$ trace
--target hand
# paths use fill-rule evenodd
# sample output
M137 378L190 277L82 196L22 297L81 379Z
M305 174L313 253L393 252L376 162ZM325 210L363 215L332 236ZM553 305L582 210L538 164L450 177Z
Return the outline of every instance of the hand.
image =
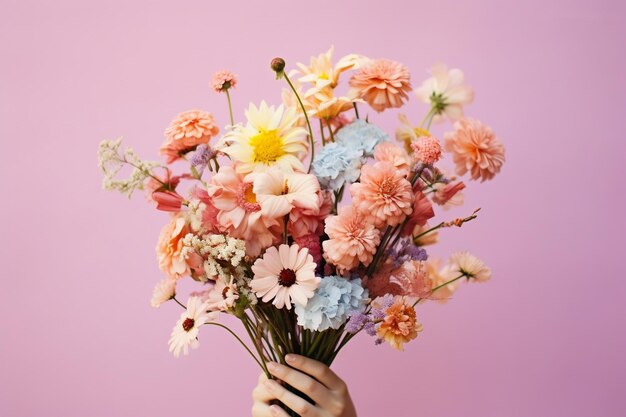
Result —
M291 367L272 362L268 362L268 369L272 375L295 388L313 400L316 404L312 404L290 392L275 380L268 379L265 374L261 374L257 387L253 391L254 404L252 410L252 417L288 417L287 413L278 405L270 405L271 400L278 400L303 417L356 417L356 412L345 383L330 368L318 361L298 355L289 354L284 358Z

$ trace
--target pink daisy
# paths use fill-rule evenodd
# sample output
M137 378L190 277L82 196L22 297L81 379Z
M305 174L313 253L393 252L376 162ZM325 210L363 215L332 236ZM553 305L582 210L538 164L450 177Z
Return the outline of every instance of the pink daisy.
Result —
M350 189L356 209L369 217L376 227L387 225L394 226L402 222L406 217L412 213L414 196L410 182L392 165L386 162L378 162L373 165L364 165L361 170L360 183L353 183Z
M503 144L498 139L490 128L484 125L479 121L471 119L462 119L454 123L454 131L445 134L445 149L452 153L453 159L456 166L456 174L462 175L469 171L472 179L484 181L492 179L500 170L505 160L505 153Z
M410 79L410 75L407 67L397 62L385 59L378 59L369 62L353 75L349 82L352 88L351 93L362 98L376 111L381 112L388 108L403 106L405 100L408 100L408 94L411 90Z
M315 270L317 266L306 248L301 249L297 244L291 245L281 244L279 248L273 247L268 248L262 258L257 259L252 268L254 276L250 283L250 287L258 297L262 297L262 302L268 302L273 299L272 304L278 309L282 308L291 309L292 301L305 307L309 298L313 296L315 290L319 286L320 278L315 276Z
M329 239L323 242L324 257L327 262L336 266L340 273L348 271L357 267L360 261L366 267L372 262L373 256L380 241L380 233L376 228L369 220L367 216L357 211L351 206L344 206L339 209L338 215L326 217L326 222L325 231Z

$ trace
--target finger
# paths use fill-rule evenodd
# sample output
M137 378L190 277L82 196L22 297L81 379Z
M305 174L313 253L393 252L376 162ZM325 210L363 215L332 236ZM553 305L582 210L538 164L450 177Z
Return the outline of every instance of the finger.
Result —
M307 395L316 403L324 405L326 400L330 397L328 389L313 378L299 371L283 365L273 362L268 362L267 366L271 374Z
M269 407L268 407L270 415L273 417L290 417L284 409L277 405L273 405Z
M260 377L259 377L257 386L254 389L252 393L252 397L255 402L269 404L269 401L275 398L267 389L264 384L267 379L266 375L262 373Z
M264 403L257 403L255 402L252 408L251 413L252 417L273 417L274 415L269 405Z
M319 409L302 398L290 392L274 380L268 380L264 382L264 384L270 393L274 395L276 399L280 400L284 404L299 415L310 417L320 416Z
M291 366L313 377L329 389L336 391L344 391L346 388L345 383L327 366L320 362L300 355L288 354L285 358L286 362Z

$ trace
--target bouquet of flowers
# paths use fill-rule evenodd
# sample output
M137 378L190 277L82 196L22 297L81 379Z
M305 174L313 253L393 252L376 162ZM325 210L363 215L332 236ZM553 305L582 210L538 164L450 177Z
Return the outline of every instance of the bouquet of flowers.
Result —
M426 300L447 301L462 281L486 282L492 273L479 259L466 252L453 253L446 264L429 258L426 247L437 242L439 228L459 227L477 217L477 210L463 218L434 221L435 208L462 204L463 176L482 181L493 179L504 163L504 148L491 129L478 121L463 117L463 106L474 99L461 71L441 65L431 67L431 76L413 92L429 109L418 126L401 114L394 140L362 114L366 105L378 113L405 105L412 89L408 67L394 61L350 54L333 63L333 48L288 73L283 58L272 59L271 68L284 83L281 105L249 104L243 122L234 121L230 94L239 81L230 71L217 71L211 83L213 91L226 95L231 118L222 135L213 114L199 110L184 111L171 122L160 150L166 163L144 161L131 148L121 149L121 139L100 143L98 163L104 175L104 188L130 195L136 190L145 190L150 202L169 215L157 244L158 265L166 277L156 284L151 303L155 308L172 299L184 309L172 332L168 347L176 357L198 346L199 328L208 325L223 327L237 338L270 379L266 361L283 362L287 353L297 353L330 365L343 347L362 331L400 350L422 330L414 309ZM250 339L249 345L217 319L221 312L238 318ZM198 288L183 304L176 292L177 282L185 277L197 282ZM432 122L452 121L452 130L440 141L429 132ZM349 75L349 87L343 96L339 92L340 78ZM455 172L446 172L439 164L450 156ZM127 178L120 179L124 165L132 171ZM173 170L182 163L185 168L181 174Z

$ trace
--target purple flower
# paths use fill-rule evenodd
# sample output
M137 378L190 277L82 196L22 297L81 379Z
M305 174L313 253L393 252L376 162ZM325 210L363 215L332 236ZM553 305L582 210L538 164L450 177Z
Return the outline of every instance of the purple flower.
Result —
M216 152L207 145L205 144L198 145L194 154L190 161L192 166L194 166L197 170L201 171L205 169L209 161L216 156Z
M428 259L428 255L425 249L418 247L409 239L405 238L393 247L387 250L387 257L393 262L393 267L398 268L403 264L410 261L424 261Z

